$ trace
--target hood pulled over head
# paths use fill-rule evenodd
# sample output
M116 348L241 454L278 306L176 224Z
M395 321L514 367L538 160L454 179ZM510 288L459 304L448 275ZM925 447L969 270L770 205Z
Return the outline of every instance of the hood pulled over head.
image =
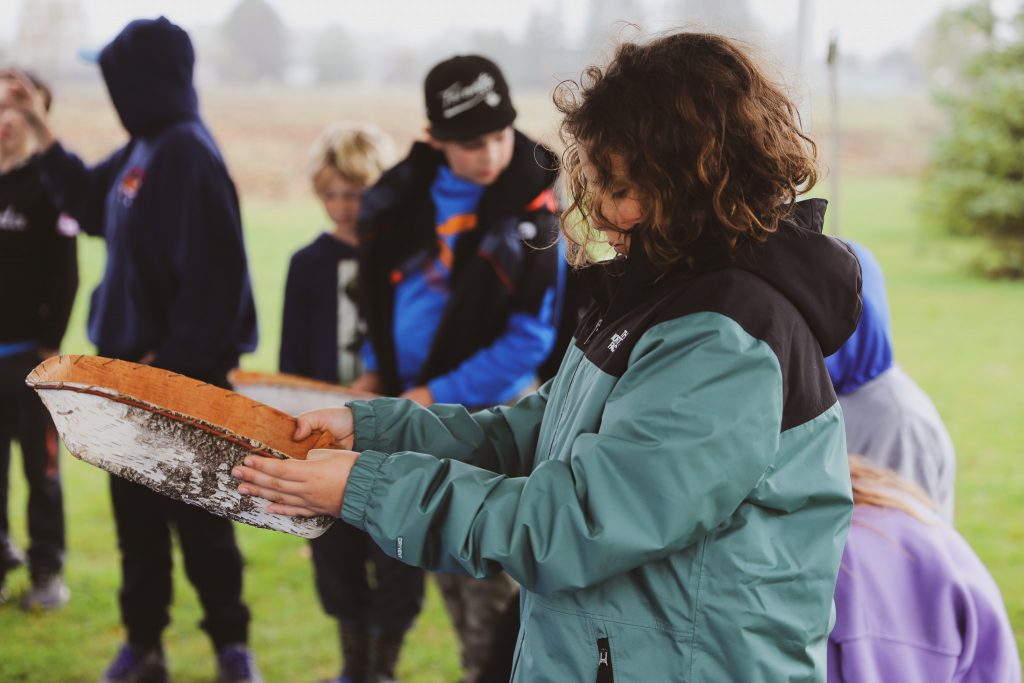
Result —
M191 40L185 31L165 18L132 20L99 54L99 64L113 104L125 128L133 138L150 136L169 126L182 121L198 119L198 101L192 80L195 56Z

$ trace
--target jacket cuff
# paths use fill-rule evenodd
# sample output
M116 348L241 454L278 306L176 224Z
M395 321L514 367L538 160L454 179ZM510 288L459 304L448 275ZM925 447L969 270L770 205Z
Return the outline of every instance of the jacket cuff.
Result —
M350 402L345 405L352 411L353 417L354 432L353 451L360 452L371 450L385 450L379 442L379 423L376 409L374 404L376 400L359 400Z
M366 527L366 510L374 485L379 478L381 467L388 456L382 453L374 451L363 451L359 457L349 475L343 498L343 503L340 516L342 520L364 531Z

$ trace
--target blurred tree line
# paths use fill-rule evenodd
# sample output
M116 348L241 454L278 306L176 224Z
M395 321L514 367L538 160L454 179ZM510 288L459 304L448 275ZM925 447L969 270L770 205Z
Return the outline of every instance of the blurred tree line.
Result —
M216 27L190 26L189 30L200 56L200 77L206 82L242 84L265 82L301 85L355 81L418 84L432 64L454 53L481 52L497 60L515 87L551 88L560 78L578 76L583 66L601 57L618 38L633 35L631 25L642 25L650 12L651 0L590 0L582 5L569 5L563 0L554 0L525 10L523 25L500 30L450 31L441 15L436 26L424 27L424 39L417 45L405 45L392 36L362 34L353 27L329 21L317 29L297 29L287 26L269 0L234 0L232 10ZM11 46L0 45L0 54L40 71L56 82L95 78L95 69L77 59L77 49L95 45L87 30L90 5L83 0L23 0ZM681 25L694 25L740 34L755 23L748 0L669 0L659 10L665 20ZM172 11L168 18L181 21Z
M1024 279L1024 7L1020 7L1012 18L1000 21L988 1L978 1L962 8L944 12L933 27L929 46L939 87L938 102L950 114L950 127L936 142L932 163L926 177L927 207L931 216L946 230L955 234L982 236L993 246L980 265L987 274L996 277Z

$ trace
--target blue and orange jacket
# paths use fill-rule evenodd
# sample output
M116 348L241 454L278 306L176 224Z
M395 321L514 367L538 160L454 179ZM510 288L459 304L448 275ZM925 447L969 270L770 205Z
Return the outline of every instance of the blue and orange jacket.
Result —
M484 406L509 399L552 356L560 356L565 347L556 341L567 267L556 245L559 230L553 189L556 161L549 151L517 132L513 157L508 169L484 191L474 215L459 218L473 227L460 232L452 247L438 237L436 219L438 214L430 189L445 161L442 154L418 142L404 161L388 171L364 198L360 220L360 299L372 349L371 360L382 380L385 393L396 394L413 385L443 386L453 396L435 396L438 400ZM448 298L442 314L423 321L436 327L416 377L403 379L395 339L396 292L409 275L411 264L439 261L448 264ZM401 314L415 313L415 307L406 306Z

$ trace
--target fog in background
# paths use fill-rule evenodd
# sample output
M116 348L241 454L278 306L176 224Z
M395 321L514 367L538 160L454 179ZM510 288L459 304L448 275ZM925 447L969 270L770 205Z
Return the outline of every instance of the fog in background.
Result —
M418 84L432 63L457 52L481 52L495 58L516 88L548 90L560 79L576 76L586 64L603 59L614 40L674 27L706 29L727 33L756 45L790 85L812 91L826 86L825 60L831 38L838 38L842 88L851 92L894 92L923 86L929 69L928 26L941 9L963 5L963 0L923 0L919 1L863 0L848 2L813 0L520 0L516 2L481 0L374 0L367 2L333 0L1 0L0 5L0 63L17 62L56 82L98 79L98 69L78 59L79 50L102 46L133 18L163 15L188 29L197 47L199 85L264 82L303 86L321 83Z
M930 96L952 80L972 48L937 30L943 11L963 7L967 0L827 0L374 0L359 2L343 0L0 0L0 63L28 67L57 88L54 117L58 131L85 159L96 161L125 139L94 64L83 61L78 53L102 48L131 19L164 15L189 31L197 50L197 79L204 118L219 141L244 197L311 198L305 167L306 150L326 123L333 120L373 121L391 135L401 149L422 136L425 123L421 83L431 65L455 53L481 52L499 63L512 85L520 129L558 151L558 117L549 94L560 80L577 78L586 64L605 62L615 42L679 27L725 33L749 43L774 79L782 82L801 110L804 126L817 142L833 205L837 205L839 174L918 174L927 162L932 138L946 123ZM991 0L998 14L1010 15L1023 0ZM832 71L825 60L832 42L838 47Z

